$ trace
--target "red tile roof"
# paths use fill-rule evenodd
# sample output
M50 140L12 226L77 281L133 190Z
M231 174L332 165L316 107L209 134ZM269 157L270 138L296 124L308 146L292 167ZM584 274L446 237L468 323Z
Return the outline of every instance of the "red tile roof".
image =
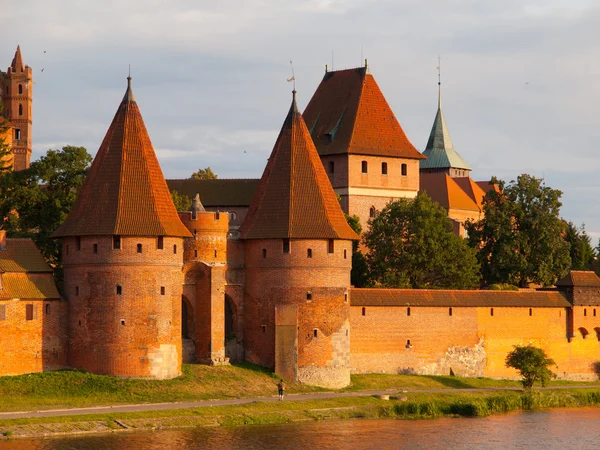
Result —
M409 141L372 75L364 67L353 69L327 72L309 103L303 115L320 155L339 154L347 153L354 154L421 159L425 158Z
M473 211L480 211L480 207L475 202L461 187L456 181L457 180L444 173L420 173L420 190L426 192L428 196L437 203L447 209L457 209Z
M568 274L555 283L556 286L581 287L600 287L600 279L594 271L581 271L571 270Z
M82 187L69 215L63 224L54 232L53 237L91 235L179 236L183 237L190 236L190 233L180 220L176 210L129 83L128 88L94 160Z
M0 272L12 273L39 272L52 273L52 269L44 259L31 239L13 238L6 239L6 249L0 249Z
M251 203L246 217L241 229L241 237L247 239L272 239L283 238L306 239L338 239L359 240L358 236L348 225L304 121L297 108L294 91L293 101Z
M22 71L24 70L24 66L20 49L20 46L17 46L17 50L16 51L10 67L11 67L13 71Z
M477 206L480 210L482 208L482 204L483 198L486 193L480 186L469 177L462 177L458 178L453 178L453 180L473 201Z
M363 289L353 288L351 292L351 306L414 306L447 307L570 307L571 305L567 298L559 292L546 290L542 291L496 291L474 290L435 290L403 289Z

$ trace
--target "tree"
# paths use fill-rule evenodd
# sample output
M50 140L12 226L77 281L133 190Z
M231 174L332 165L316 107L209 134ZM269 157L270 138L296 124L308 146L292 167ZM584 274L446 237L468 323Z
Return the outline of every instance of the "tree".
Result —
M548 367L555 365L555 361L548 357L543 349L535 347L530 344L526 346L514 346L514 350L508 353L505 362L506 366L516 369L522 377L521 381L524 389L531 390L535 382L539 381L543 387L547 382L554 375Z
M439 204L433 202L426 193L420 192L415 199L401 199L390 203L374 218L369 221L370 228L364 235L364 241L370 252L366 256L372 282L389 287L434 288L445 288L462 289L475 287L478 283L478 267L474 250L467 246L465 241L454 233L446 212Z
M50 150L37 161L33 162L29 169L5 174L0 183L0 215L5 218L4 227L10 237L31 237L48 262L54 267L60 269L60 247L58 241L49 237L66 218L82 184L92 159L84 147L65 146L60 150Z
M215 174L210 167L207 167L203 169L202 168L197 171L193 173L192 174L190 178L195 179L217 179L218 175Z
M351 280L351 284L355 287L368 287L369 283L368 266L364 255L359 250L359 241L353 241L352 246L352 259ZM360 223L360 219L357 215L350 216L344 213L347 222L354 231L360 236L362 231L362 227Z
M0 102L0 176L5 173L11 170L13 166L13 157L12 150L9 145L6 138L12 130L8 125L8 121L2 116L3 106Z
M483 279L486 284L505 283L526 287L531 283L550 285L566 273L570 265L569 246L563 238L565 224L559 217L561 191L545 186L543 181L527 174L522 174L508 185L493 178L492 183L498 184L499 190L489 190L483 201L484 218L476 222L467 222L466 226L469 245L476 249Z
M571 264L570 268L574 270L590 270L595 260L595 251L591 245L591 239L585 230L585 224L578 228L571 222L569 222L566 227L564 238L568 244L570 249Z
M175 190L171 190L170 192L177 211L188 211L191 206L192 202L191 198L185 194L182 194Z

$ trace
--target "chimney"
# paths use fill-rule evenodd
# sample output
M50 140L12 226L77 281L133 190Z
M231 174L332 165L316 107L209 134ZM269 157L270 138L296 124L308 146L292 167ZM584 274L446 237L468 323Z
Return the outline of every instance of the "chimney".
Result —
M0 250L5 250L7 249L6 244L6 230L0 230Z

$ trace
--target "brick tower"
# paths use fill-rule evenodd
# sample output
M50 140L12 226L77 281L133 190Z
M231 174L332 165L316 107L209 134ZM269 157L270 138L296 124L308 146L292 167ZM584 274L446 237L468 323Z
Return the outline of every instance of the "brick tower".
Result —
M4 106L3 114L13 126L12 145L14 157L14 170L21 170L29 168L32 149L32 68L23 64L20 48L18 46L11 64L6 73L0 72L0 79L1 99Z
M90 168L89 172L69 215L52 237L62 238L62 255L64 266L64 294L69 302L69 366L95 373L123 377L165 379L176 377L181 373L181 319L183 238L191 235L179 219L131 88L131 78L128 78L128 86L124 97Z
M242 226L241 237L245 243L244 342L246 359L252 362L275 368L276 373L288 379L328 387L341 387L350 383L349 354L350 347L349 296L352 241L359 238L347 224L304 121L297 108L294 91L293 101Z

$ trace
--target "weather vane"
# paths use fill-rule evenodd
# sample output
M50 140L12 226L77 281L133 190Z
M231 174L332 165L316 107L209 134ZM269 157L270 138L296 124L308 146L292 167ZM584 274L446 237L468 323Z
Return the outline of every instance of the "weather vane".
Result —
M290 58L290 64L292 73L292 77L289 79L286 80L289 82L293 82L293 88L294 92L296 90L295 85L295 78L293 66L292 60Z

